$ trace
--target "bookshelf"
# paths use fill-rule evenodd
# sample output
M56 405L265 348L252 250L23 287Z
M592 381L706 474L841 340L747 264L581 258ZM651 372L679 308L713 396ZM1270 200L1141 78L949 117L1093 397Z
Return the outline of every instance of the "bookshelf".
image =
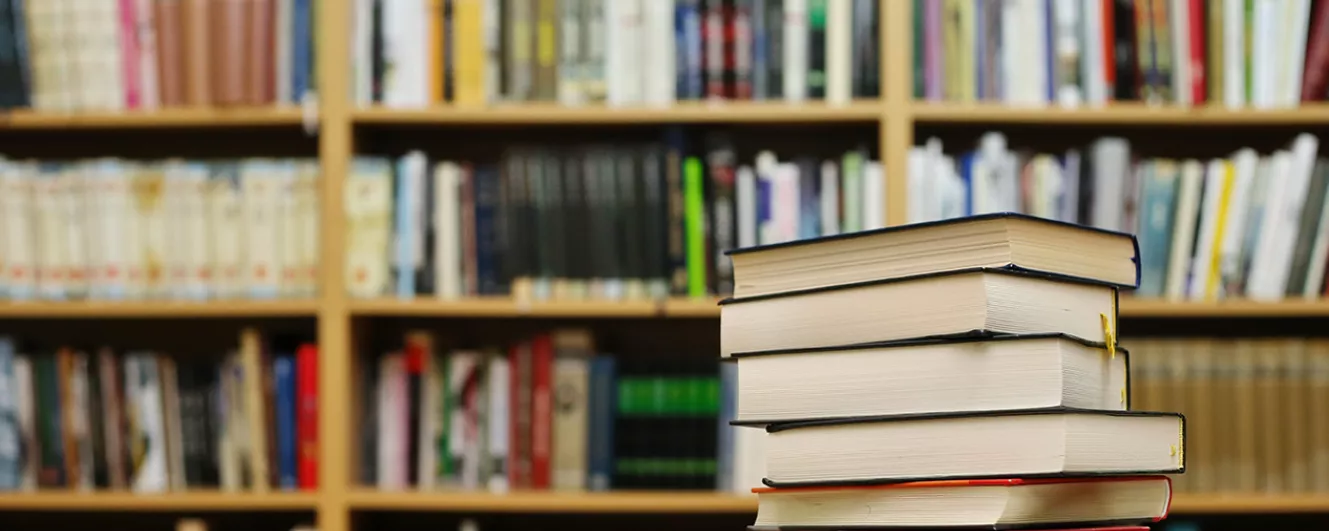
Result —
M876 124L879 154L886 171L888 225L905 222L907 157L917 126L935 124L1086 126L1329 126L1329 105L1317 104L1294 109L1230 110L1212 107L1179 108L1121 104L1095 108L1032 108L916 102L911 99L911 2L882 0L883 97L844 105L763 103L678 104L660 108L618 108L517 105L488 108L446 107L412 110L355 107L350 98L350 65L340 53L319 53L318 157L322 166L319 298L293 301L0 303L0 319L217 319L264 317L315 318L320 352L319 385L324 390L352 390L356 318L468 318L715 319L720 314L714 300L673 298L657 301L627 302L576 301L528 302L507 298L350 300L345 294L342 278L345 223L342 213L345 177L360 136L378 128L552 125L565 126L656 124ZM356 403L352 392L325 392L319 397L320 487L316 492L227 493L193 492L153 495L45 491L31 494L0 494L0 511L72 510L125 512L254 511L315 511L320 531L352 531L352 511L425 511L471 513L747 513L756 509L752 498L709 492L629 492L595 493L517 492L504 495L455 492L379 492L354 486L352 464ZM16 135L28 131L94 131L278 128L299 128L308 116L303 108L172 109L145 113L48 114L24 111L0 112L0 134ZM1329 301L1281 301L1175 302L1122 298L1121 315L1127 318L1329 318ZM1172 512L1180 514L1329 513L1329 495L1177 495ZM340 44L351 31L351 0L320 1L316 28L319 42Z

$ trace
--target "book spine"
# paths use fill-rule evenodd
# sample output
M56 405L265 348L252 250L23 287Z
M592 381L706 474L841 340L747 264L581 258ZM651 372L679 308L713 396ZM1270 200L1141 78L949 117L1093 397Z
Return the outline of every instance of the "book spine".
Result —
M313 0L289 0L293 2L291 26L291 74L290 81L292 103L298 103L303 101L313 85L312 74L314 56L313 43L314 24L313 15Z
M612 489L614 436L615 392L615 359L610 356L597 356L591 360L590 370L588 455L589 453L587 487L590 491L606 491Z
M1301 88L1301 101L1305 102L1322 100L1326 98L1326 90L1329 86L1329 2L1320 1L1316 4L1310 27L1304 72Z
M701 0L704 20L704 29L702 35L702 41L704 48L704 54L702 62L705 73L705 97L721 99L726 97L725 82L725 20L723 4L723 0Z
M312 344L303 344L296 350L296 395L297 404L296 421L298 433L297 450L297 482L301 490L312 491L317 489L319 456L318 433L318 347Z
M279 355L274 358L272 370L276 388L276 424L277 466L279 479L278 488L285 490L295 490L298 485L298 476L296 460L296 422L295 361L291 355Z
M731 42L730 60L734 77L733 98L740 100L749 100L754 99L754 78L756 71L754 60L753 0L733 0L731 19L732 23L730 42Z
M807 23L808 38L807 43L807 85L808 97L813 100L826 98L827 92L827 22L828 0L808 0Z
M15 347L12 339L0 336L0 417L7 420L0 424L0 491L17 490L21 485L22 454L26 450L22 448L20 428L18 424L17 387L14 363L15 359Z
M531 351L532 376L531 380L532 400L530 428L531 434L531 489L548 489L551 485L552 409L553 395L552 385L553 373L553 347L551 337L547 334L542 334L533 341Z
M696 298L705 297L707 293L706 262L706 238L704 196L704 178L701 161L694 157L689 157L683 161L684 245L684 252L686 268L686 295Z

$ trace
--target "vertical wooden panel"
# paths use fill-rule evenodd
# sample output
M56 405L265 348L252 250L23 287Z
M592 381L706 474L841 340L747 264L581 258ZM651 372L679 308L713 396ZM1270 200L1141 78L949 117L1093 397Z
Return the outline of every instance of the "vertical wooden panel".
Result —
M319 368L319 426L320 462L318 521L319 531L350 531L349 509L346 502L349 480L350 397L350 328L343 279L344 234L343 189L353 147L350 117L349 70L350 0L320 0L317 10L317 62L321 125L319 151L322 169L320 281L320 306L318 316Z
M881 34L885 76L883 86L886 100L880 133L883 161L887 181L886 185L887 225L902 225L907 219L907 163L908 151L913 142L912 97L912 0L882 0L882 30Z

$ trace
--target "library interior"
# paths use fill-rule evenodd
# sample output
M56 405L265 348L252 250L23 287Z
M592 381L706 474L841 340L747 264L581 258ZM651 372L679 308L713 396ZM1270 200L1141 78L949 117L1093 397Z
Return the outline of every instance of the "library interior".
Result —
M1329 0L0 0L0 530L214 531L1039 529L1193 531L1329 529L1329 135Z

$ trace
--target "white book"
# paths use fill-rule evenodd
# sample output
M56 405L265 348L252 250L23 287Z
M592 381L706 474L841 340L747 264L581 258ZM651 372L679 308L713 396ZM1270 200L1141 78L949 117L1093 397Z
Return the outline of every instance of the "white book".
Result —
M72 298L84 298L87 294L87 286L88 251L85 237L84 210L83 199L84 191L83 166L80 162L65 165L60 176L60 193L61 197L60 214L65 233L66 296Z
M776 174L778 170L778 161L774 153L765 150L757 155L755 161L757 196L756 201L766 201L766 219L756 219L757 245L763 245L775 243L779 240L779 230L774 212Z
M166 295L168 274L167 252L171 248L168 233L170 226L166 208L165 191L165 166L159 163L141 165L134 181L134 204L139 224L139 262L142 268L142 295L149 298L160 298Z
M839 232L857 232L863 230L865 201L864 166L866 162L866 154L861 151L851 151L846 153L840 158L839 185Z
M213 291L218 298L238 298L244 295L244 279L248 247L244 205L239 166L235 163L224 163L213 166L209 184L209 228L211 232L213 245Z
M907 157L907 199L906 206L907 222L911 224L924 222L933 219L933 208L935 193L930 190L936 179L932 179L930 156L927 149L923 147L911 147Z
M882 164L878 161L866 161L863 166L862 174L863 190L863 230L872 230L886 227L887 186Z
M100 3L98 40L94 42L94 51L98 56L97 82L92 84L98 87L102 97L101 107L110 110L123 110L127 108L126 89L126 71L122 57L122 39L132 37L123 34L120 19L119 6L117 2L105 1Z
M162 392L157 363L153 353L139 353L126 359L134 359L133 369L126 368L127 387L132 384L135 388L136 413L142 436L146 438L146 451L139 466L131 479L132 491L138 493L152 493L165 492L169 488Z
M1299 231L1301 215L1305 205L1318 147L1317 137L1303 133L1294 139L1288 161L1286 177L1287 182L1280 199L1276 197L1273 210L1277 216L1278 228L1274 234L1273 245L1271 249L1274 260L1270 264L1271 269L1268 276L1264 277L1269 282L1260 284L1258 293L1251 293L1253 297L1264 299L1279 299L1286 293L1287 284Z
M434 218L433 223L436 233L434 253L437 294L439 298L451 300L460 298L463 293L462 280L461 221L460 200L461 169L455 162L445 161L435 165L433 177L434 181Z
M582 11L583 3L579 0L562 1L558 7L558 73L557 96L559 104L565 106L576 106L586 103L581 88L581 64L583 60L583 41L588 37L582 33ZM500 26L492 23L501 8L498 0L486 1L485 9L486 83L499 82L497 77L492 78L488 77L492 72L496 77L498 71L487 62L497 59L501 63L501 55L498 49ZM654 21L647 20L648 25Z
M425 0L396 0L382 3L382 18L380 27L382 38L382 57L386 64L385 73L381 81L383 102L386 106L396 108L415 108L428 106L430 102L428 53L425 45L427 20Z
M1277 0L1254 0L1254 5L1250 47L1251 91L1250 97L1252 106L1259 109L1266 109L1274 107L1273 88L1273 79L1277 71L1275 67L1279 62L1278 48L1275 44L1277 32L1275 18Z
M1192 247L1200 202L1201 188L1203 180L1203 167L1197 160L1188 160L1182 163L1181 172L1181 181L1168 265L1168 269L1165 286L1166 297L1170 300L1182 300L1187 292L1187 276L1193 253Z
M1219 253L1219 267L1221 278L1219 293L1220 298L1240 295L1240 293L1228 293L1227 287L1240 285L1242 247L1252 209L1256 171L1259 158L1253 149L1244 148L1233 154L1234 178L1231 199L1228 209L1228 216Z
M278 294L278 255L277 250L280 245L280 234L279 203L282 171L280 162L261 159L251 159L241 162L240 173L243 220L246 237L246 253L242 278L245 292L252 298L275 298Z
M381 435L377 451L378 488L382 490L399 490L406 486L405 466L397 466L406 462L403 451L406 447L404 419L402 413L405 407L404 360L401 353L393 353L380 358L377 406L378 431Z
M104 211L103 223L99 226L104 243L102 260L105 268L100 276L104 298L116 300L128 297L131 281L131 269L138 243L137 233L128 234L137 228L134 217L133 198L133 166L118 159L109 159L102 162L101 177L104 195L102 199Z
M173 299L183 298L183 292L188 271L184 259L187 254L182 247L187 237L185 221L186 213L183 208L185 184L184 160L174 159L166 162L163 166L164 182L164 192L162 197L165 219L166 240L164 262L164 296Z
M207 200L209 188L209 169L206 164L198 162L187 162L180 170L179 210L182 229L177 233L182 238L176 243L179 247L179 262L184 269L180 289L183 298L194 300L206 299L209 295L210 287L210 275L204 274L212 260L211 254L213 247L207 225L210 219Z
M386 294L389 279L388 260L392 198L391 166L384 159L361 159L353 162L351 174L345 186L344 211L347 232L346 263L346 288L351 296L361 298L377 297Z
M1286 71L1286 80L1283 85L1284 89L1281 98L1283 107L1295 107L1300 104L1301 98L1302 79L1304 75L1305 58L1310 21L1311 0L1287 0L1289 4L1288 10L1287 25L1284 33L1290 41L1288 47L1285 51L1287 64Z
M1192 77L1190 59L1190 32L1189 17L1184 15L1189 12L1189 0L1170 0L1170 27L1173 53L1171 85L1176 104L1185 107L1192 106Z
M641 22L642 10L641 0L615 0L605 3L606 44L606 70L608 91L607 100L609 105L614 106L635 105L643 102L643 85L644 67L641 63L643 44L642 39L643 35Z
M1196 240L1196 245L1191 262L1187 298L1193 300L1208 300L1207 288L1210 282L1211 267L1216 257L1215 241L1218 234L1223 228L1225 222L1223 205L1224 193L1229 191L1225 182L1228 178L1224 163L1221 159L1213 159L1206 165L1200 212L1200 222Z
M93 160L80 163L81 192L77 200L80 209L74 214L79 217L83 228L84 272L86 287L85 296L89 298L102 298L105 292L106 250L110 242L102 237L107 217L106 207L107 201L106 186L102 168L103 160Z
M417 487L421 490L428 491L440 486L437 470L442 469L437 464L438 447L435 442L443 433L442 420L445 414L443 410L443 393L447 392L447 387L444 381L445 371L434 365L446 362L446 358L436 358L428 351L423 358L424 365L421 369L420 396L408 398L419 403L420 410L419 429L417 436L416 476L418 480Z
M783 91L786 102L801 103L807 99L808 48L809 44L807 17L807 0L784 0L783 53Z
M302 233L304 217L301 207L301 190L302 184L300 176L301 168L297 162L288 160L283 162L280 169L277 204L278 204L279 232L278 258L280 270L278 281L278 292L281 297L292 298L299 295L301 284L301 274L304 268L302 242L305 237Z
M640 25L640 67L643 71L642 92L644 103L657 106L664 106L672 104L676 98L675 66L676 56L674 25L674 2L670 0L641 0ZM743 53L740 49L734 53Z
M1247 298L1259 300L1277 300L1283 296L1283 291L1275 288L1275 269L1280 261L1275 255L1281 235L1285 228L1281 221L1284 215L1278 210L1284 206L1292 179L1290 173L1292 155L1289 151L1279 150L1270 157L1266 176L1267 186L1258 236L1255 241L1255 250L1252 252L1247 284Z
M48 163L43 163L33 175L32 189L35 229L36 270L38 296L44 299L58 300L64 298L63 265L64 242L58 202L59 168Z
M36 389L31 361L27 356L19 354L14 357L13 363L16 427L30 449L37 442L36 438L38 418L36 412ZM29 492L37 489L37 478L39 465L38 452L29 452L25 462L21 467L21 473L19 479L19 490Z
M160 94L158 85L159 73L157 61L158 51L157 40L154 23L153 0L131 0L136 6L135 36L138 40L139 60L138 70L141 106L145 109L154 109L160 107Z
M1112 137L1106 137L1096 140L1090 148L1092 152L1094 188L1093 192L1092 219L1093 226L1109 230L1127 230L1123 225L1123 212L1124 188L1121 184L1128 180L1130 169L1130 146L1128 140Z
M352 13L352 71L353 77L352 96L355 103L360 106L367 106L372 103L373 69L373 41L374 27L373 10L374 0L353 0Z
M752 489L766 487L762 481L766 474L766 442L768 435L765 430L737 427L727 427L734 430L733 442L732 461L733 470L731 474L733 493L748 496L752 496Z
M757 200L757 175L750 166L744 165L739 167L736 173L736 183L735 187L737 224L737 238L738 248L744 248L756 246L759 241L758 237Z
M959 175L958 167L952 157L943 155L940 159L940 165L942 173L941 200L938 206L938 219L948 219L966 216L965 205L965 199L969 192L966 184Z
M1223 18L1223 80L1224 104L1229 108L1241 108L1247 104L1246 97L1245 69L1246 67L1245 0L1222 0Z
M1047 70L1042 61L1030 63L1028 57L1045 57L1047 45L1043 38L1046 12L1041 0L1011 0L1001 3L1001 45L1002 61L1009 73L1002 78L1004 99L1006 103L1017 105L1040 105L1046 103Z
M841 233L840 220L840 209L841 191L839 185L840 180L838 169L835 163L829 160L823 162L820 166L820 191L819 204L821 236L828 236L835 235Z
M1081 82L1084 87L1085 102L1092 106L1101 106L1107 102L1109 89L1105 78L1104 51L1104 25L1102 4L1101 0L1082 0L1081 12L1083 13L1082 24L1084 35L1084 48L1080 63L1081 67ZM1115 69L1115 64L1106 66Z
M511 385L509 361L506 357L496 356L489 359L487 387L489 419L487 426L487 458L494 463L504 463L508 466L515 466L511 463L507 463L509 440L509 426ZM508 476L505 469L500 466L494 468L488 480L487 489L492 493L506 493L508 489Z
M825 44L825 95L827 103L833 105L848 104L852 97L852 9L851 1L826 1Z
M292 89L293 53L293 34L294 0L276 0L273 37L275 41L273 48L274 59L273 68L273 77L275 101L278 105L293 103Z
M299 175L300 200L302 214L299 246L301 250L300 269L301 287L298 293L300 297L316 297L318 290L321 243L320 176L320 168L318 160L307 160L300 164Z

